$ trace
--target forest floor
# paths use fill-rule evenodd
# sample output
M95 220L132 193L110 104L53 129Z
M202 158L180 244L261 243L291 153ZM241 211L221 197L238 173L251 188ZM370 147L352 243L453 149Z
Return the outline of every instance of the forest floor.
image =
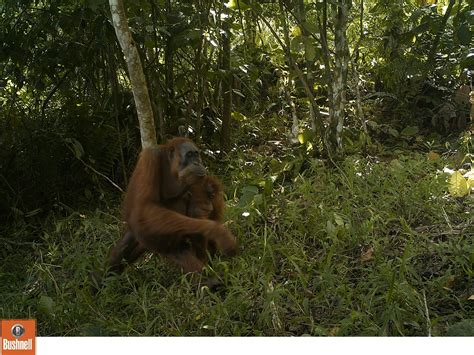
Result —
M444 166L452 166L454 157L446 152L427 159L426 151L395 150L390 153L370 156L349 155L334 169L323 161L292 153L276 159L271 150L278 149L278 142L233 154L216 171L227 186L228 207L226 218L240 245L240 254L232 259L214 258L201 276L182 275L159 256L148 256L119 276L109 276L96 294L91 292L89 275L92 269L99 267L109 248L122 234L118 198L99 208L65 209L60 213L52 212L40 223L31 223L27 217L15 221L2 238L3 268L0 273L0 314L2 318L37 318L38 332L41 336L76 335L305 335L419 335L474 334L474 261L472 213L473 197L453 198L447 192L447 176L442 173ZM195 284L202 278L219 277L224 286L215 292Z

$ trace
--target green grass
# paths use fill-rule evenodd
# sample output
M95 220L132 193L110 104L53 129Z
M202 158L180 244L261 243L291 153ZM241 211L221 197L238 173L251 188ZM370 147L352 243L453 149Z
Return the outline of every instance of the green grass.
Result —
M62 217L54 213L38 227L33 227L25 220L9 227L7 233L1 237L0 314L2 318L37 318L40 335L395 335L445 335L452 325L474 318L474 301L467 299L474 294L473 269L474 260L472 214L472 196L456 200L447 194L446 177L437 172L447 161L428 162L423 154L410 153L380 162L352 155L341 163L340 170L329 168L317 160L304 159L303 168L255 155L250 165L236 156L223 175L233 179L228 188L229 204L227 219L240 244L241 254L231 259L214 258L201 277L218 276L226 286L216 293L196 286L196 281L181 274L157 256L147 257L119 276L109 277L97 294L90 293L89 272L100 265L109 248L120 236L119 209L74 212ZM274 174L274 182L265 177Z

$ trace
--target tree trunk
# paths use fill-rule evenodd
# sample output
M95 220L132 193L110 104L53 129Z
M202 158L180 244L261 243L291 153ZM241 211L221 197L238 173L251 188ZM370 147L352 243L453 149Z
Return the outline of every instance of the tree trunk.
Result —
M204 30L207 26L208 19L209 13L209 7L207 3L203 1L200 1L200 9L202 9L199 18L199 29L200 33L198 46L195 57L196 66L197 96L196 114L195 135L195 140L200 143L201 137L202 115L204 101L204 91L205 65L206 55L207 51L206 42L204 35Z
M346 90L348 66L349 60L347 38L348 6L347 0L338 0L336 11L334 17L335 41L335 56L334 69L332 77L332 88L331 92L332 96L330 102L330 130L329 135L331 146L341 148L342 144L341 136L345 117L344 112L346 101Z
M174 78L174 49L172 45L172 39L170 35L166 41L164 57L165 75L166 101L166 110L165 116L169 123L176 122L177 118L177 106L175 103ZM171 5L171 1L167 0L166 3L167 18L169 19L172 11ZM176 132L177 128L177 124L171 128Z
M156 133L151 104L149 96L145 77L139 55L128 26L124 5L122 0L109 0L110 8L115 31L126 61L135 102L140 128L142 148L152 147L157 144Z
M222 70L226 73L222 84L223 98L223 111L222 116L221 139L221 147L224 151L228 151L230 147L230 127L231 121L232 99L232 76L230 62L231 39L230 24L230 19L228 18L223 19L222 26L223 33L222 36Z
M306 23L306 11L305 7L304 0L298 0L296 11L296 15L298 23L301 29L301 33L305 49L306 68L307 72L306 75L306 79L310 92L311 90L312 97L314 97L314 81L313 77L314 67L314 58L311 59L308 54L310 49L308 47L313 45L310 32L307 29L304 24ZM310 111L310 119L311 123L312 131L316 133L317 131L317 123L316 113L312 102L309 107ZM321 134L323 132L317 132Z

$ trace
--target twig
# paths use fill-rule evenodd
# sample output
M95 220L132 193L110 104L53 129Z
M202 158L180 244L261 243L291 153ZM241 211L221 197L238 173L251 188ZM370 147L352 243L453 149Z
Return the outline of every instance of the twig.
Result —
M96 170L96 169L79 157L75 155L73 149L68 145L66 145L76 157L79 161L83 163L86 167L90 169L97 174L105 179L115 187L121 192L123 193L124 192L123 189L114 182L108 177L104 174Z
M443 206L442 208L443 215L445 219L445 220L451 231L452 233L453 229L453 228L449 220L449 218Z
M428 307L427 304L426 295L424 290L422 290L423 298L425 309L426 321L427 325L428 337L431 337L431 324Z
M96 170L95 168L88 164L80 158L78 158L84 165L93 171L100 176L101 176L107 180L109 182L121 192L123 193L124 192L122 188L119 186L108 177L104 174Z

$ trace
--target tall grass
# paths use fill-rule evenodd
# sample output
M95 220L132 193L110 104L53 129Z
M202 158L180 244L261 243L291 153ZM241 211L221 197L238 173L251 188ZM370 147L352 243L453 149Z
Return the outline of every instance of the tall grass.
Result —
M121 236L120 210L101 211L84 209L62 217L54 213L37 228L31 228L27 220L19 221L2 238L2 268L0 274L0 314L2 318L37 317L39 335L387 335L444 335L450 326L463 320L474 318L474 301L467 300L473 293L473 256L472 197L453 199L446 194L446 179L436 171L440 167L415 153L382 162L355 156L348 157L338 169L332 169L308 158L295 174L282 169L270 186L261 183L272 173L268 158L255 158L253 166L235 164L225 176L233 176L233 185L228 182L229 207L227 213L229 226L237 236L240 244L240 255L231 259L214 258L202 275L183 275L157 256L148 256L121 275L107 278L97 294L91 291L89 274L93 270L100 267L109 247ZM199 278L219 277L225 286L216 292L198 286Z

